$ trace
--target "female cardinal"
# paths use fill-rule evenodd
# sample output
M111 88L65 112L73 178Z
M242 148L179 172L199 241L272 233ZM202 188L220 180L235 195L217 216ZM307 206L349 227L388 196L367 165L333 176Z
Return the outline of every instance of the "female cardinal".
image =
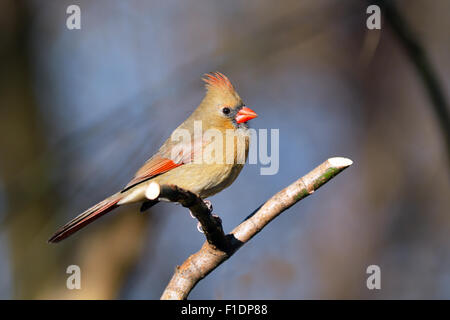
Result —
M142 202L141 211L146 209L159 201L150 201L145 197L145 192L150 183L155 182L161 184L172 184L195 193L202 198L212 196L227 187L236 179L243 167L248 151L250 134L248 128L247 121L258 115L245 105L226 76L218 72L204 76L207 91L205 97L195 111L173 132L188 134L194 139L185 141L173 139L174 134L161 147L137 172L132 180L119 192L109 197L85 211L62 227L50 238L48 242L59 242L91 222L121 205L138 202ZM231 148L224 140L220 141L220 136L229 137L230 130L234 135L233 140L244 141L244 159L239 160L239 149L234 142ZM215 139L204 139L203 133L212 132ZM213 154L210 150L214 150L214 162L209 158ZM201 131L198 135L198 130L200 124ZM219 146L214 149L210 146Z

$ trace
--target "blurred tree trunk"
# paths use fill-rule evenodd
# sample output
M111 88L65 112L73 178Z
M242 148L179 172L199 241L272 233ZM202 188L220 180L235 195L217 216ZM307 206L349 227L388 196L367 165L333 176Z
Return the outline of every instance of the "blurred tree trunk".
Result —
M22 1L9 0L0 2L0 20L2 24L0 31L1 60L0 89L0 143L2 154L0 161L0 177L4 185L7 211L4 226L8 233L13 290L12 297L29 299L40 298L116 298L127 275L136 263L141 254L147 229L147 215L131 214L120 214L108 224L94 233L88 233L83 242L70 242L55 246L47 244L46 239L62 222L54 216L59 204L57 187L51 183L53 165L50 153L43 159L42 155L46 149L46 141L45 124L41 121L38 107L33 94L31 58L33 54L29 42L32 20L27 3ZM71 264L80 265L82 272L82 290L68 290L66 286L66 267Z
M34 298L42 286L50 275L54 274L58 255L45 250L46 245L45 241L39 241L43 237L39 233L47 225L54 210L54 204L58 197L56 190L41 194L40 189L49 185L50 162L37 165L33 163L45 146L45 141L37 107L33 95L30 76L30 61L28 44L30 25L30 18L26 6L21 1L2 1L1 19L6 25L1 28L2 36L1 44L2 48L0 84L0 96L2 108L0 110L0 142L3 152L0 165L0 171L2 179L6 187L7 214L6 227L8 231L13 277L14 298Z

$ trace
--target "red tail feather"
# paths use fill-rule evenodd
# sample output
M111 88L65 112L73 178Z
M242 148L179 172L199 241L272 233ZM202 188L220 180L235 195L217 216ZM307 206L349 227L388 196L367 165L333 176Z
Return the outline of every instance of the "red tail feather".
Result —
M85 226L90 223L119 206L116 204L120 201L121 197L118 193L106 199L92 207L87 210L69 222L58 230L47 242L55 243L61 241Z

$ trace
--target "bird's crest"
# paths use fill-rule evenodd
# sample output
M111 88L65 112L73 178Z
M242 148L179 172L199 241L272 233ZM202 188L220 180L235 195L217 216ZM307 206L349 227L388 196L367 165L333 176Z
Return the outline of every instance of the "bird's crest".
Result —
M213 90L218 90L216 89L227 91L233 92L234 94L235 90L229 79L226 76L219 72L213 72L215 73L210 73L203 75L205 76L201 79L205 82L206 85L205 85L208 91Z

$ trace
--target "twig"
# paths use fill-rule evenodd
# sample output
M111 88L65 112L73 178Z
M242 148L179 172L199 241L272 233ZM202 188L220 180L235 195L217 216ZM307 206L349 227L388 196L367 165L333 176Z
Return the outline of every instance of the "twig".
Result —
M215 244L214 240L208 238L208 234L204 228L207 240L199 251L188 258L182 265L177 267L173 276L161 297L162 300L177 300L186 299L191 291L197 283L230 257L243 245L256 235L271 221L287 209L312 193L339 173L352 164L352 160L345 158L330 158L307 174L276 194L248 217L229 234L223 237L224 251ZM190 209L195 215L202 219L207 216L202 205L207 208L200 198L189 192L173 186L169 187L163 186L159 188L155 184L147 194L154 199L160 197L179 202ZM200 222L202 226L217 223L206 219Z

